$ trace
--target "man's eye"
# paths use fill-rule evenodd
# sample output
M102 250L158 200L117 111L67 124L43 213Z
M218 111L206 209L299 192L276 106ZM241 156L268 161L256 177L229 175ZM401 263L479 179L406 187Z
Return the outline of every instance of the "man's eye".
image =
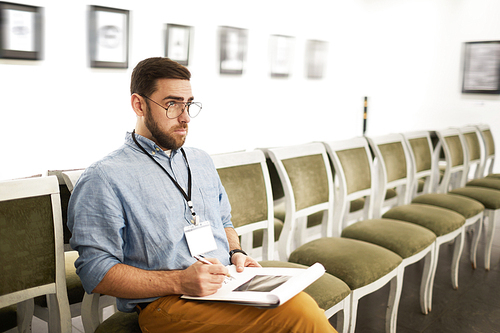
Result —
M176 102L172 101L166 103L167 107L174 106L176 105Z

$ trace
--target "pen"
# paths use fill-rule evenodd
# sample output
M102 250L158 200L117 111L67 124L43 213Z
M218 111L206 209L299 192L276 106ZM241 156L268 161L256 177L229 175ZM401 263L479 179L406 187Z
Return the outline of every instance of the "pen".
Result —
M195 259L205 264L212 265L214 264L210 262L200 255L196 255L192 257L196 258ZM233 278L230 274L226 274L226 276L232 279Z

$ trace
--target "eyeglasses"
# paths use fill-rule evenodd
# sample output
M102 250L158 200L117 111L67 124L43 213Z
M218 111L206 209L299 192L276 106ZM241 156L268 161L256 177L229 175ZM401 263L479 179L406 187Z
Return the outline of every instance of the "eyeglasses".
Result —
M166 116L170 119L174 119L178 117L186 110L190 118L196 117L200 112L202 108L202 104L199 102L184 102L170 101L167 103L167 107L165 107L146 96L141 94L141 96L147 99L161 107L166 110Z

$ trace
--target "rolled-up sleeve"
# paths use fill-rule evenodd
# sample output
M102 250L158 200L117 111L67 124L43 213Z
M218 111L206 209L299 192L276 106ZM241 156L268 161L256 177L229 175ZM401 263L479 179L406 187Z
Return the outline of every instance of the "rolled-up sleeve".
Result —
M125 225L122 205L103 175L95 168L89 168L82 175L76 185L70 198L68 210L68 226L72 234L70 241L71 247L79 252L79 257L75 263L76 270L87 293L91 293L113 266L123 261L123 232Z

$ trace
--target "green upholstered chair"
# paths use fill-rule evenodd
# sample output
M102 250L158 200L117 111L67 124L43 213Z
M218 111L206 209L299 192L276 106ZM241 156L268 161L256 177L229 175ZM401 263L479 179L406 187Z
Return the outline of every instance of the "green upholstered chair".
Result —
M479 238L481 234L484 206L476 200L446 193L434 193L437 184L436 180L438 172L438 165L436 160L439 149L434 153L429 132L425 131L403 133L410 157L413 182L413 193L416 194L411 203L427 204L449 209L463 215L466 219L464 226L466 228L474 228L473 239L471 245L470 258L473 268L476 268L476 256ZM424 180L426 185L418 194L416 193L415 189L418 185L415 180Z
M500 191L495 189L483 186L491 182L478 179L467 183L467 177L469 170L468 166L469 156L466 140L459 129L452 128L440 131L436 131L443 149L446 160L446 168L440 188L444 191L474 199L482 203L484 207L483 227L486 231L485 264L485 269L489 270L490 266L491 252L495 227L497 221L500 217Z
M436 235L429 229L412 223L390 219L373 219L373 202L376 191L376 178L373 173L372 158L367 140L362 137L344 141L324 142L330 159L333 163L335 174L334 182L335 186L335 197L334 220L340 229L335 231L343 237L361 240L381 246L396 253L404 259L401 264L403 268L421 260L425 260L423 273L421 281L420 296L421 311L426 315L428 311L428 299L429 291L427 290L432 273L432 260L434 256ZM353 201L360 198L365 198L364 216L359 220L346 219Z
M383 136L367 138L375 156L374 164L377 170L378 180L378 197L381 198L388 188L399 186L397 194L403 197L401 201L405 204L394 207L386 212L380 217L411 222L427 228L436 234L436 238L432 272L433 272L428 289L429 312L432 308L432 296L433 286L440 247L444 243L455 240L454 251L451 266L451 278L453 287L458 289L458 276L459 264L464 242L464 230L465 218L460 214L448 209L426 204L410 203L412 195L412 176L410 162L409 151L402 134L391 134ZM381 205L381 200L375 200L376 204ZM380 218L376 214L374 218Z
M355 332L358 302L360 298L381 288L390 282L388 306L386 314L386 332L395 332L398 306L401 293L403 270L401 266L402 258L395 253L377 245L353 239L333 237L334 223L333 216L334 198L332 173L325 147L321 143L266 149L267 153L277 168L285 192L286 210L285 224L279 240L280 260L286 259L291 262L309 266L317 262L323 264L327 272L345 282L351 288L351 310L349 332ZM307 226L308 215L322 214L321 233L314 230L310 233Z
M270 177L264 153L259 150L248 152L243 152L215 155L211 156L213 160L231 204L232 223L241 239L242 248L255 259L260 259L261 266L268 267L291 267L306 268L307 266L281 261L273 260L275 239L274 234L274 221L273 198ZM315 299L321 309L325 309L325 314L328 318L340 311L337 317L337 331L347 333L349 321L350 307L350 289L343 281L325 272L322 277L306 288L305 292ZM264 232L257 234L262 236L263 240L256 243L254 237L259 230Z
M49 332L71 332L71 322L65 275L61 206L59 194L59 185L56 177L41 177L0 182L0 250L0 266L2 270L0 277L0 308L5 308L17 304L18 328L21 333L31 329L31 322L34 312L34 297L45 296L49 305Z

